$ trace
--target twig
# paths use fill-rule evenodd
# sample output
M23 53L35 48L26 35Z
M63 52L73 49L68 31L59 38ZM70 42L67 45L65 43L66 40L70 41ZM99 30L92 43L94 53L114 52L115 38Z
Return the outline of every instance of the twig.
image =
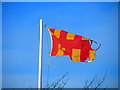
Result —
M97 84L96 88L94 89L96 90L104 81L106 77L107 73L107 70L101 82Z

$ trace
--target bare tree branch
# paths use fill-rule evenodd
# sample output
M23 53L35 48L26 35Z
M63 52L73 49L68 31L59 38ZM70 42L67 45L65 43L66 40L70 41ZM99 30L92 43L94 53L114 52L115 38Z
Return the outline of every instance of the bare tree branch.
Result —
M89 88L95 80L97 76L98 75L96 75L86 88Z
M88 87L87 86L88 80L86 80L84 88Z
M51 88L52 90L54 90L55 88L57 88L61 90L61 89L64 88L64 87L66 84L67 83L68 79L67 80L64 80L65 78L68 74L68 72L59 79L54 81L51 85L46 88ZM63 80L64 80L64 81ZM49 85L49 84L48 85ZM47 90L47 89L46 90Z
M103 83L106 77L107 73L108 72L106 72L101 82L99 82L95 88L95 90Z
M88 79L86 82L84 88L85 90L89 90L89 88L95 88L95 90L97 90L97 88L99 88L105 80L107 73L107 68L104 76L102 79L98 78L97 79L97 74L88 85ZM105 90L105 88L103 89ZM94 86L93 87L93 85L94 85Z

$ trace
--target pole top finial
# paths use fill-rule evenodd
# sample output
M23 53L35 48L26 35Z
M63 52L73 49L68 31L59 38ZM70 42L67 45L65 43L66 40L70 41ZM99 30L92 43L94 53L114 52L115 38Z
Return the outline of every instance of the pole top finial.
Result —
M43 21L41 18L40 21Z

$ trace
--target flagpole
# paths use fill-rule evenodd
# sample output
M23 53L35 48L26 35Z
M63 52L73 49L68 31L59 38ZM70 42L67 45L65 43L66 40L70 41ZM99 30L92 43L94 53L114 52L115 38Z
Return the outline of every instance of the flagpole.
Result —
M40 26L39 39L39 62L38 75L38 90L40 90L41 87L42 89L42 27L43 21L44 20L40 19Z

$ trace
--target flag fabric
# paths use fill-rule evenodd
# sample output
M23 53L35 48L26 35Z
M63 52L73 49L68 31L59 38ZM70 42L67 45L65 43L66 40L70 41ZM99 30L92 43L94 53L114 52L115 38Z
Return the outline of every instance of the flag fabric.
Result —
M84 62L89 62L93 61L96 57L95 56L96 51L99 47L96 50L91 47L93 40L86 38L85 38L82 36L70 33L63 30L58 29L54 29L50 28L47 27L48 31L49 30L52 40L52 50L50 56L56 56L69 55L71 59L71 60L75 61ZM94 42L96 43L95 40Z

